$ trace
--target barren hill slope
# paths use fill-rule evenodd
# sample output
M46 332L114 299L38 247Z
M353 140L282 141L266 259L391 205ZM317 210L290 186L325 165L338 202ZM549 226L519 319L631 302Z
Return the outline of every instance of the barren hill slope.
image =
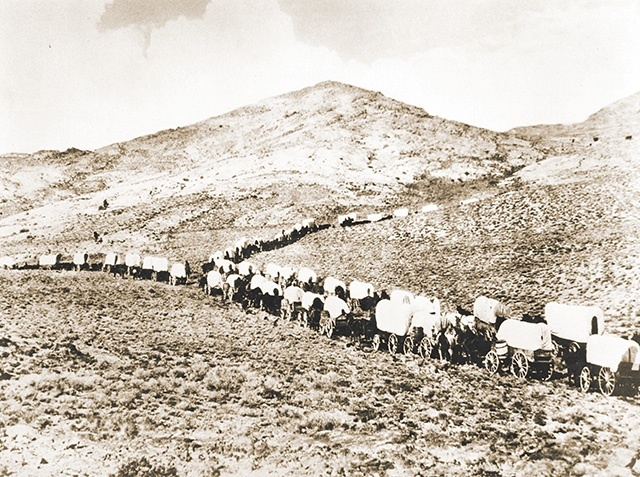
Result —
M122 240L134 240L135 247L159 239L166 232L186 224L203 230L209 227L213 214L218 225L262 227L296 221L310 213L321 216L362 204L372 207L386 207L415 180L469 181L484 177L500 177L543 158L528 142L510 134L492 132L431 116L423 110L394 100L377 93L334 82L326 82L302 90L266 100L190 126L160 132L93 151L45 151L32 155L13 155L1 157L0 193L5 204L1 207L0 236L11 237L12 244L28 238L39 245L77 242L88 239L94 230L121 235ZM98 207L106 199L111 207L98 215ZM250 208L238 205L242 199L251 203Z

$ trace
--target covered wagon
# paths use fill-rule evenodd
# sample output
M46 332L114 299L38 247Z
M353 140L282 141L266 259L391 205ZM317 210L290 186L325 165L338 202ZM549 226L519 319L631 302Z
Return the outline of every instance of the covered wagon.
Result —
M544 323L533 323L510 319L506 319L500 326L496 335L497 340L486 356L484 362L486 369L493 374L502 369L509 369L514 376L523 379L534 374L544 380L550 379L554 371L553 358L553 345L549 326Z
M323 285L324 291L326 295L338 295L342 294L343 299L347 289L346 284L342 281L334 277L330 276L325 279Z
M206 278L204 285L204 292L208 295L221 294L223 293L224 277L218 270L212 270L207 273Z
M556 355L565 361L569 370L576 361L585 361L586 344L590 335L603 335L605 327L603 310L597 306L569 305L552 302L545 305L545 319L551 330Z
M237 265L237 269L238 273L242 276L247 276L251 275L257 271L258 269L256 265L251 262L247 261L242 261Z
M325 334L328 338L332 338L337 331L351 331L351 320L350 309L346 301L335 295L330 295L326 297L320 316L319 329L321 334Z
M412 304L414 300L414 295L410 292L405 290L395 289L390 294L390 300L396 302L408 304Z
M0 257L0 269L12 269L16 267L16 261L14 257L10 256L2 256L4 257Z
M89 269L88 259L89 257L88 253L84 252L76 252L73 256L73 266L76 271L85 270Z
M377 295L375 294L373 285L369 283L356 280L353 280L349 285L347 302L351 311L353 322L353 333L358 334L367 339L371 338L374 330L372 324L375 311L375 307L378 301Z
M316 273L312 269L305 267L301 267L297 274L297 278L300 285L303 288L307 291L309 291L313 284L317 282L318 278Z
M169 274L169 281L171 285L186 284L187 278L188 278L185 263L176 262L172 264Z
M321 310L323 310L325 298L324 296L310 291L305 291L302 297L301 304L298 310L298 319L301 325L307 327L316 328L319 326Z
M62 256L61 254L44 254L39 257L38 264L40 268L49 269L56 269L60 267L60 263Z
M285 288L283 294L283 299L280 308L280 313L282 318L288 320L295 320L298 316L302 303L302 299L304 295L304 291L298 286L291 285Z
M440 301L435 297L416 296L412 303L412 310L411 331L404 341L404 349L405 353L417 351L423 357L430 357L436 345L437 335L442 329L444 323L441 319Z
M626 387L634 395L640 383L640 346L637 342L612 335L594 335L587 337L585 362L581 363L578 382L581 390L587 393L593 386L597 386L602 394L609 396Z
M379 350L382 344L386 342L388 350L392 353L396 353L400 345L404 346L404 342L410 329L413 312L411 304L398 300L397 301L384 299L378 302L375 309L376 331L373 337L373 346L374 350Z
M119 260L120 258L117 253L113 252L107 252L103 261L102 271L108 273L114 272L118 264L119 266Z
M141 256L137 253L127 253L125 256L126 276L139 276L141 268Z
M225 281L223 284L223 299L230 301L241 301L244 294L245 287L247 283L247 280L239 274L232 273L227 276Z

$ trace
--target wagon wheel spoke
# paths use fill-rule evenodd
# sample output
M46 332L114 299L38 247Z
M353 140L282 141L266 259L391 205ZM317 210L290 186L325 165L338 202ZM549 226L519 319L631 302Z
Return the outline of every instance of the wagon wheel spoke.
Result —
M578 384L581 391L586 393L590 390L592 381L591 372L588 366L584 366L580 371L578 378Z
M392 333L389 337L388 342L388 350L393 354L397 353L398 343L398 339L396 335Z
M327 337L327 338L331 339L333 337L335 330L335 323L334 321L330 321L326 323L325 328L325 333Z
M554 372L554 366L553 362L552 362L547 365L546 365L542 371L542 373L541 377L542 381L547 381L551 380L552 377Z
M613 373L610 368L604 367L600 369L598 377L598 381L600 390L603 395L609 396L613 394L616 388L616 380L615 373Z
M378 351L380 349L381 343L381 339L380 335L376 334L375 334L372 341L372 346L374 350L374 351Z
M494 374L498 372L500 365L500 360L498 355L495 351L491 350L486 356L484 360L484 365L487 370L492 374Z
M414 349L414 342L413 338L409 337L406 337L403 344L403 353L406 354L412 354Z
M523 379L527 377L529 369L529 365L528 361L526 357L522 352L518 351L512 356L511 367L511 371L514 376L518 378Z
M432 352L433 346L429 339L427 337L423 337L420 342L418 346L418 352L421 357L424 358L430 357Z

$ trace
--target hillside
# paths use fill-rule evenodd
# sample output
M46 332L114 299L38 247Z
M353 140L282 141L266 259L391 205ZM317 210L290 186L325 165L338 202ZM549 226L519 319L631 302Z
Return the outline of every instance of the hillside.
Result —
M407 105L377 93L334 82L326 82L299 91L272 98L190 126L160 132L93 151L45 151L32 155L13 155L0 157L0 183L1 207L0 234L7 243L23 243L28 236L35 248L90 239L93 230L121 236L123 243L130 239L135 247L157 241L163 234L188 222L191 228L200 216L228 226L262 227L295 221L312 212L315 216L332 215L353 207L388 207L417 180L418 185L410 190L416 201L428 199L429 184L471 183L481 178L498 178L543 158L528 141L431 116L420 108ZM250 209L238 208L223 219L210 217L222 203L238 204L241 199L252 203ZM111 207L98 214L98 208L106 199ZM157 216L163 217L158 228L148 221ZM203 220L201 231L210 228L209 220Z
M582 150L586 147L596 147L604 143L610 148L626 147L625 141L640 141L640 91L603 108L591 115L583 122L572 124L537 125L512 129L510 132L520 137L532 141L543 150L552 149L557 154Z
M119 278L95 271L0 270L0 322L0 424L0 475L152 475L533 475L635 476L640 472L639 397L584 394L569 386L561 371L550 382L520 381L509 374L490 376L480 367L373 351L370 342L328 338L255 309L247 312L197 289L199 266L211 251L246 237L268 236L306 215L334 221L336 213L355 208L366 213L409 205L410 216L345 228L331 226L282 249L253 256L253 262L314 267L320 275L371 281L378 288L402 288L440 297L444 311L460 306L468 309L480 293L501 299L518 315L539 315L549 300L602 306L608 331L627 335L637 331L640 318L640 165L636 134L629 140L613 135L593 142L594 129L605 123L634 124L634 109L625 102L602 110L568 136L564 128L542 127L500 134L446 121L380 95L338 83L324 83L196 124L92 151L54 151L3 157L0 253L73 252L81 248L93 253L138 250L191 261L195 274L186 286ZM440 206L427 214L417 212L427 200ZM99 231L105 241L93 243L92 232Z

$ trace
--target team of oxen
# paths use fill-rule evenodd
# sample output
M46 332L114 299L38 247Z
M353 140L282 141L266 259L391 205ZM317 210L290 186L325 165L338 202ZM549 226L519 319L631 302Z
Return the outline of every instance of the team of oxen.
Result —
M494 299L482 296L475 300L472 313L461 308L443 314L439 300L435 296L416 295L406 290L376 290L371 283L355 280L347 283L333 276L321 277L309 267L296 268L269 263L262 270L249 260L253 254L286 246L310 233L329 227L329 224L317 225L315 220L308 219L266 240L240 239L227 249L214 252L203 266L199 285L207 295L217 295L223 300L240 304L245 311L258 310L318 331L330 339L339 334L368 343L377 351L385 347L392 353L418 354L422 357L483 365L490 373L509 372L519 378L535 377L548 381L554 374L564 374L584 392L597 387L605 396L621 391L635 393L640 383L640 346L637 338L629 339L605 333L604 313L599 307L553 303L546 304L544 317L534 319L515 317L505 305ZM107 252L100 269L118 276L166 281L173 285L186 284L191 272L188 261L171 263L165 258L129 253L123 256ZM68 267L78 270L91 269L87 253L76 253ZM48 254L39 257L39 268L60 268L60 254ZM341 216L338 223L343 226L353 225L358 220L353 216ZM15 268L16 260L0 259L0 268ZM377 216L366 219L373 222L387 217Z

